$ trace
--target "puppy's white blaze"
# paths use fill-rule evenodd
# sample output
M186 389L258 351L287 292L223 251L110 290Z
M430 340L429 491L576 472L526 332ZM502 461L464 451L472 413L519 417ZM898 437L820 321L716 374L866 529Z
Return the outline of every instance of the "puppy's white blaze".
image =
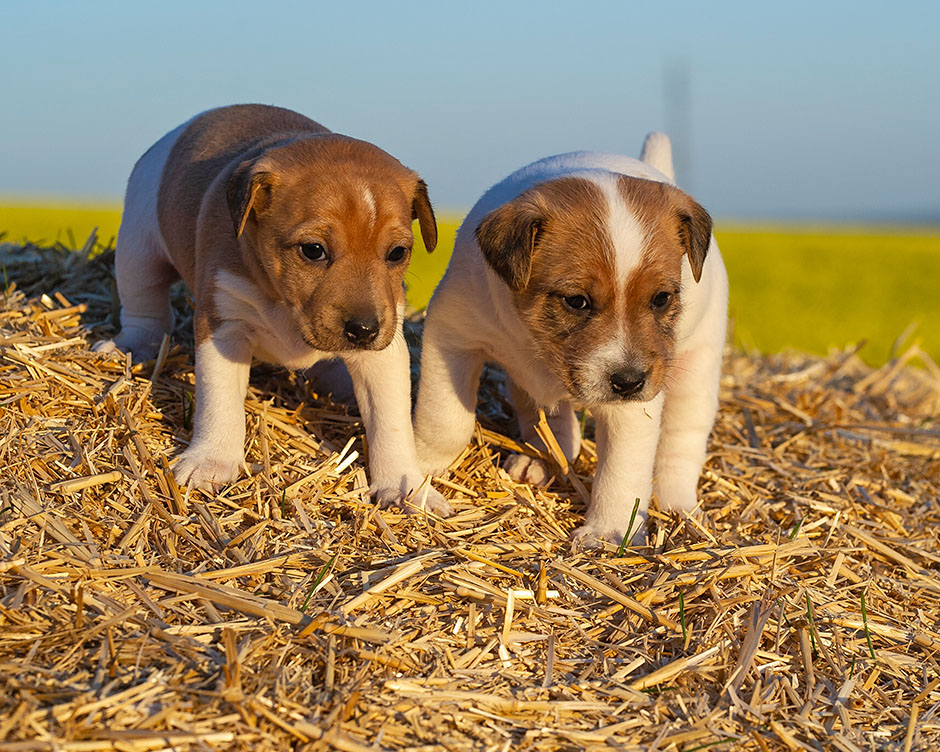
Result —
M607 232L614 249L614 258L615 274L622 287L635 269L641 264L648 239L647 231L633 212L626 204L618 186L618 177L613 175L596 178L596 183L603 191L607 206Z
M377 215L377 211L375 199L369 186L363 184L362 189L362 194L364 202L368 210L369 216L371 221L374 222Z

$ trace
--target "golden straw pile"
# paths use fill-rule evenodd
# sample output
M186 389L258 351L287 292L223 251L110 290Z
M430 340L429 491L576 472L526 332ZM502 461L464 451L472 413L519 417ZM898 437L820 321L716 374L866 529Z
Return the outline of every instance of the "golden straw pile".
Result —
M903 750L940 748L940 423L940 371L916 346L877 371L848 351L827 357L728 355L721 409L700 491L702 517L652 515L649 547L571 555L565 538L582 517L594 459L590 440L578 466L546 490L513 483L499 468L501 456L516 446L499 375L488 374L477 438L438 486L455 500L456 516L445 521L376 509L368 499L361 426L354 412L320 399L301 376L258 365L248 397L248 461L254 473L214 498L177 488L170 467L191 434L193 362L184 333L161 361L141 367L91 353L88 344L103 335L113 298L107 254L93 256L85 252L5 246L0 254L9 283L0 308L0 750L383 750Z

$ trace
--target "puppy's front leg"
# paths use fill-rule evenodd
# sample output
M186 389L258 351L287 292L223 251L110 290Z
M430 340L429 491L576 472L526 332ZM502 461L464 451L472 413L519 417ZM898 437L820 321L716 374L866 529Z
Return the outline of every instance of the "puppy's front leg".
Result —
M369 452L370 491L380 505L385 506L397 503L419 488L424 481L424 476L419 469L411 420L411 388L408 350L403 336L398 332L385 350L351 353L343 357L352 378L358 407L366 430ZM450 503L430 485L427 490L425 508L441 516L449 516L452 512ZM418 498L412 500L406 511L417 511L424 495L423 489Z
M659 434L664 395L661 393L651 401L608 404L593 407L592 412L595 418L598 461L590 506L583 526L573 531L572 540L575 546L590 547L604 541L619 545L627 534L634 505L638 509L630 531L632 543L639 544L645 540L648 509L652 488L652 476Z
M433 316L428 316L423 337L420 384L414 416L415 438L419 464L424 473L441 474L469 443L473 435L478 390L484 359L482 352L460 348L455 341L460 336L436 324Z
M669 387L663 413L662 434L656 461L656 473L655 488L660 507L665 510L691 511L697 505L697 486L706 455L707 441L717 413L722 353L720 342L717 346L699 348L682 356L676 365L673 382Z
M245 421L244 401L248 383L252 351L245 332L237 323L226 323L211 333L206 322L196 322L196 332L210 332L197 346L195 355L196 401L193 436L190 446L182 455L174 468L174 475L179 483L215 491L237 478L244 463Z

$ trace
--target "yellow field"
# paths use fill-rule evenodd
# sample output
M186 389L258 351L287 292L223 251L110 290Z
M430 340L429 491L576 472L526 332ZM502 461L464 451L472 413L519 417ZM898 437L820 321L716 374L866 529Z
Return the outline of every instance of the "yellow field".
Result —
M74 248L81 248L93 230L97 229L98 240L103 246L114 245L120 221L121 207L120 203L85 203L81 202L39 205L0 200L0 242L24 243L29 242L39 245L50 245L58 243Z
M824 354L831 346L844 346L867 340L861 354L868 363L880 364L890 356L892 345L909 327L915 327L911 341L917 341L935 360L940 358L940 229L874 229L818 228L803 229L719 228L715 231L728 267L731 289L731 314L736 343L767 353L790 347Z
M716 232L731 278L731 311L735 343L764 352L793 348L819 353L865 340L867 344L861 354L870 362L881 363L889 356L894 340L912 325L917 325L913 335L935 359L940 359L940 230L823 228L719 226ZM118 204L33 206L0 203L0 231L5 242L61 243L69 247L82 247L95 227L100 245L113 245L120 219ZM437 252L426 255L419 241L407 276L409 302L417 309L424 306L444 270L460 218L455 216L439 217L439 244Z

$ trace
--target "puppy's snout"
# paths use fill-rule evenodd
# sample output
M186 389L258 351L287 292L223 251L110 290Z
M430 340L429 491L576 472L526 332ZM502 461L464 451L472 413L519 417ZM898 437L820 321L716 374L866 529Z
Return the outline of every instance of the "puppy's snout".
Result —
M367 345L374 341L378 335L379 331L379 321L375 316L367 317L348 318L344 323L344 333L347 339L352 343L359 346Z
M628 398L636 395L643 390L645 385L647 376L646 372L631 368L627 368L614 372L610 375L609 380L613 392L622 398Z

